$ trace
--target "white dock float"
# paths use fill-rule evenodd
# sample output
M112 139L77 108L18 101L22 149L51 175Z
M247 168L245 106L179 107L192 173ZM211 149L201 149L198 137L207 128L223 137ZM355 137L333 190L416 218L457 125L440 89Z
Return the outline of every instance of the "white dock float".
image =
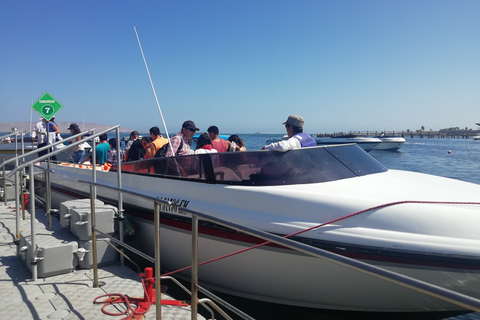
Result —
M102 312L103 304L94 304L93 301L100 296L113 293L119 293L131 297L142 298L144 294L140 276L129 268L116 265L118 264L99 267L98 271L99 283L104 284L97 288L93 287L93 269L75 269L66 273L40 278L36 281L32 281L32 274L21 257L16 255L17 247L15 243L15 202L8 202L7 205L0 203L0 296L3 306L0 311L0 319L20 319L24 320L33 319L63 319L67 320L80 319L108 319L115 320L124 318L126 315L111 316ZM161 305L162 319L191 319L190 307L184 307ZM126 310L123 304L107 307L106 311L113 313L119 313ZM156 308L153 304L145 315L145 319L156 319ZM21 220L21 228L25 233L30 227L29 214L26 212L26 220ZM36 217L45 216L45 212L37 208ZM170 296L162 293L162 299L173 300ZM205 319L200 314L197 319Z

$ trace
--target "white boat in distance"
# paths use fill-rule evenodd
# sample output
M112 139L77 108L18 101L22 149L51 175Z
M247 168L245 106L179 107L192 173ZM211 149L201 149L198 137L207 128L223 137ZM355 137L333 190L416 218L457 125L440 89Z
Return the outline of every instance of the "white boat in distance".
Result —
M403 137L399 136L375 136L381 140L381 143L374 148L374 150L394 151L398 151L406 141L407 140Z
M17 145L13 139L13 141L9 139L8 140L4 139L0 145L0 157L11 158L16 157L14 156L22 154L22 147L21 142L17 142ZM23 149L24 152L27 153L37 148L37 143L28 142L24 142ZM30 160L34 157L36 157L36 155L27 157L26 160Z
M369 152L378 146L383 142L378 138L374 137L370 137L362 135L349 134L347 135L336 136L328 137L316 137L315 139L318 145L327 145L346 144L355 143L367 152Z
M240 224L283 236L294 234L291 239L393 271L480 299L480 205L480 185L419 173L387 169L356 144L335 146L322 146L281 152L271 151L227 152L142 160L122 164L122 183L124 189L168 200L179 206L202 212ZM276 245L264 245L251 250L244 250L264 241L205 221L199 221L199 261L214 261L199 266L199 279L202 286L243 297L282 304L317 308L364 311L403 312L463 310L457 306L411 290L324 259L319 259ZM177 270L190 265L191 243L191 217L180 213L172 206L161 210L161 257L163 270ZM58 205L60 201L89 197L89 186L77 180L91 180L92 171L73 164L51 164L52 203ZM150 202L125 194L123 198L126 216L137 225L138 233L131 243L143 251L153 255L154 233L152 206ZM115 165L109 172L97 171L97 183L117 186L117 174ZM116 204L118 192L97 187L97 193L100 200ZM189 276L189 270L174 275ZM43 180L43 174L35 174L36 179Z
M475 135L477 136L473 136L472 138L477 141L480 141L480 135Z

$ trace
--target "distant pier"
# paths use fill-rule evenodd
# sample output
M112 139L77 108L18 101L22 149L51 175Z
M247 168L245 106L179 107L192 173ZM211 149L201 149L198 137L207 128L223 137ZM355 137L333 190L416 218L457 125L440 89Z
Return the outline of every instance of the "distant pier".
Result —
M320 137L335 137L345 135L377 136L379 136L382 134L386 136L401 136L405 138L427 138L431 139L435 138L440 139L469 139L476 135L480 135L480 130L474 130L444 131L432 131L427 131L384 131L386 132L378 131L353 131L345 132L323 133L319 133L313 134L313 136Z

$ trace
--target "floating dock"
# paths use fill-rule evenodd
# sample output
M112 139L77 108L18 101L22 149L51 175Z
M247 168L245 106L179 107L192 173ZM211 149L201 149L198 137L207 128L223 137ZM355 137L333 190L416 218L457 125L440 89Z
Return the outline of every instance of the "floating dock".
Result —
M0 202L0 298L3 304L0 319L63 319L67 320L82 319L106 319L115 320L125 318L128 314L126 304L122 303L107 305L100 303L95 305L94 300L104 301L109 294L120 294L133 298L144 298L144 289L140 275L127 267L114 263L98 267L98 281L101 286L93 287L94 274L92 269L85 269L73 268L67 272L44 277L38 277L36 281L32 281L32 273L22 257L22 248L17 248L15 230L16 230L15 201ZM37 232L39 239L37 246L47 246L47 242L54 241L48 237L59 239L59 229L47 230L46 225L42 220L46 220L45 211L36 208ZM178 306L166 305L162 303L161 310L162 319L191 319L191 310L189 306ZM144 316L132 317L128 319L141 319L145 318L156 319L156 306L152 304ZM22 233L27 233L30 228L30 216L27 209L25 215L25 220L21 219L21 227ZM162 300L176 300L162 292ZM56 224L61 224L57 219L53 219ZM200 315L197 315L198 319L206 319ZM66 239L64 243L69 244L70 239Z

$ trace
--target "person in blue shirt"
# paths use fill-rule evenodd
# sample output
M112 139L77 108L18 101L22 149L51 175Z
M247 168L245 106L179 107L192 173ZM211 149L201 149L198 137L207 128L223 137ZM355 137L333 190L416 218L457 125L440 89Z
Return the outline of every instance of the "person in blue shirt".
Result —
M104 165L107 160L107 154L110 147L108 140L107 134L103 134L99 136L100 143L95 147L96 154L95 152L96 157L96 161L98 165ZM91 159L92 155L91 153L82 163L83 163Z

